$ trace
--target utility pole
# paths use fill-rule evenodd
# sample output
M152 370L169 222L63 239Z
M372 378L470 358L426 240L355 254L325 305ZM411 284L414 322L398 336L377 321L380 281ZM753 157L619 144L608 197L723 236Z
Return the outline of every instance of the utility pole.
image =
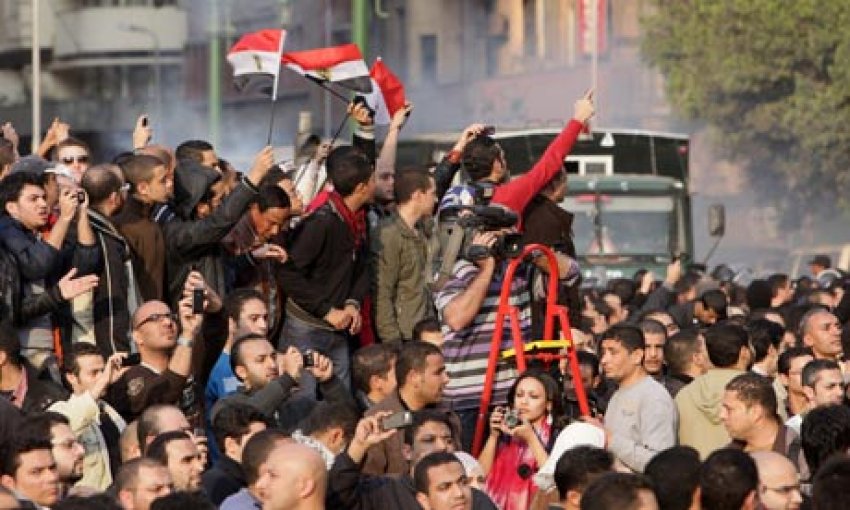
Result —
M209 5L209 14L210 18L208 54L208 127L209 131L208 140L214 147L218 146L220 129L221 107L221 66L219 0L210 0Z
M31 7L31 16L32 32L31 36L32 64L32 95L31 99L32 103L32 118L31 123L32 127L31 146L32 153L35 154L40 144L41 118L41 80L40 37L40 23L39 0L32 0Z

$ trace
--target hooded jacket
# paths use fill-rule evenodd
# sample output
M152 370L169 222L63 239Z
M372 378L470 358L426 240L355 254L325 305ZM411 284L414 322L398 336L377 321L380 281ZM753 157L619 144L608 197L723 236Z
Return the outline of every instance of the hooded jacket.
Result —
M217 172L194 161L184 161L176 168L174 198L171 206L177 217L163 225L166 249L166 279L168 283L167 294L169 303L173 306L180 300L185 280L194 265L208 283L220 296L226 295L224 266L223 259L226 254L221 242L246 211L248 206L257 196L257 188L243 177L236 187L210 215L203 219L195 219L194 210L220 176Z
M726 446L731 440L720 418L720 409L726 386L732 379L745 372L734 368L719 368L710 370L705 374L698 377L679 391L675 399L679 415L679 444L694 447L703 459L715 450Z

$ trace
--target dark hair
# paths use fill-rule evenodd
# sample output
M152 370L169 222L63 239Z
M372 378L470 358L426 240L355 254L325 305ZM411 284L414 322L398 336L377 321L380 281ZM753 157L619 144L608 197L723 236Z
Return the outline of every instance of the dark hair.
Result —
M158 157L147 155L134 155L121 162L120 166L123 172L125 180L131 184L134 189L137 189L139 184L150 182L154 176L154 169L159 166L166 166Z
M262 293L252 288L240 288L234 290L227 294L223 301L224 310L228 318L233 320L238 324L239 318L241 314L243 306L248 302L253 300L257 300L265 303L265 299Z
M232 403L231 405L223 406L211 420L211 427L219 450L224 456L225 448L225 439L229 437L238 441L246 434L250 431L250 424L259 422L268 425L269 424L264 414L252 406L246 404Z
M741 326L730 324L716 324L706 330L705 335L706 347L710 361L716 368L726 368L731 367L737 363L739 358L741 349L748 346L748 336L746 330Z
M425 408L413 413L413 420L412 424L404 429L404 443L411 446L418 431L424 424L432 422L441 423L445 425L453 434L455 433L450 419L445 411L435 409Z
M75 342L65 354L64 358L63 369L65 373L73 374L79 377L80 371L80 367L78 362L79 358L87 356L100 356L101 358L105 358L101 350L97 345L84 342Z
M161 462L147 457L139 457L126 461L121 464L116 475L114 485L116 494L125 489L135 486L138 482L140 471L144 468L150 468L165 467Z
M769 285L771 289L771 297L774 298L778 296L779 291L783 289L787 285L789 281L789 277L787 274L777 273L769 276L766 280Z
M33 172L24 171L9 174L0 181L0 210L0 214L8 214L5 207L7 203L18 201L25 186L37 186L43 190L44 186L45 178L43 174L37 174Z
M393 367L393 364L396 357L396 352L388 346L390 344L372 344L367 346L362 347L356 351L352 357L352 376L354 388L359 390L365 394L368 394L370 390L370 381L373 376L385 377Z
M843 456L836 456L827 461L821 469L817 471L813 478L812 507L818 510L843 510L847 508L847 492L850 485L850 459Z
M790 365L794 358L805 356L813 356L813 352L810 347L798 346L794 346L789 348L780 354L778 362L778 373L785 375L789 375Z
M317 433L325 432L333 428L339 427L342 431L346 441L350 441L354 436L359 417L357 413L351 406L339 403L335 404L328 403L327 401L320 401L317 404L306 418L302 421L301 426L302 433L306 435L311 435Z
M583 350L577 350L576 352L579 365L584 366L591 368L592 379L598 377L600 374L599 358L593 353Z
M484 135L478 135L466 145L462 152L461 159L462 166L472 181L479 181L489 176L492 171L493 163L498 159L502 157L502 150L498 143L491 137Z
M699 478L701 508L705 510L737 510L741 508L748 495L757 489L758 483L758 472L754 460L746 453L741 450L725 448L713 452L705 461L700 469Z
M431 185L432 178L426 169L418 167L406 167L396 173L394 181L394 196L396 203L400 204L408 202L416 191L427 192Z
M259 190L258 198L256 202L261 213L273 208L278 208L287 209L291 207L291 203L288 193L277 185L264 185Z
M19 429L18 434L22 436L28 436L36 438L43 438L52 439L51 429L55 426L61 424L70 425L69 419L66 416L56 412L47 411L33 413L25 416L19 425Z
M614 460L612 454L602 448L586 445L580 445L565 451L558 460L554 472L554 478L561 500L565 499L569 491L583 492L586 487L600 475L612 471Z
M603 474L587 486L582 496L580 506L581 510L631 510L636 508L639 501L639 492L642 490L653 491L649 479L642 475L638 474L612 472Z
M666 327L660 322L654 319L646 318L639 322L638 325L644 335L644 339L647 334L662 335L666 341L668 336Z
M698 352L700 348L700 334L698 330L694 328L690 328L681 330L669 338L665 344L664 349L664 358L669 370L669 374L683 374L687 369L691 361L692 356Z
M260 475L259 471L262 464L266 462L276 442L290 437L278 429L267 429L253 435L243 447L242 456L242 465L247 485L251 486L256 483Z
M558 384L549 374L537 369L532 368L519 375L510 388L507 395L507 401L512 407L517 388L522 380L527 379L534 379L540 383L544 389L546 402L551 403L551 410L549 413L555 428L562 428L566 425L560 422L564 415L563 402L561 390Z
M770 379L752 372L748 372L739 375L734 378L726 385L725 390L736 393L736 398L744 403L748 408L754 405L760 406L768 417L772 417L775 421L779 421L777 410L778 405L776 395Z
M721 290L716 289L705 292L700 298L700 300L706 308L715 312L718 321L724 320L727 318L728 296Z
M342 146L334 149L330 152L326 161L327 174L335 189L341 196L348 197L353 193L358 185L368 182L374 172L374 164L362 150L349 146Z
M652 481L655 488L655 492L659 507L668 510L689 510L694 493L699 484L699 478L701 463L699 454L694 448L687 446L674 446L655 455L646 466L644 472Z
M645 349L645 341L643 333L640 328L632 325L618 324L611 327L602 334L602 341L612 339L618 341L630 353L640 349Z
M412 330L412 341L422 341L423 333L437 332L441 332L441 323L435 318L431 317L427 317L422 319L415 324Z
M23 357L21 354L21 346L20 341L15 329L11 327L0 327L0 351L4 352L12 364L17 367L21 367L23 362Z
M428 356L435 355L443 356L440 349L431 343L419 341L421 342L406 342L401 348L398 355L396 363L396 371L397 385L400 389L405 385L407 377L412 371L420 372L426 369Z
M111 495L104 493L87 496L74 495L65 498L50 507L53 510L123 510L123 508Z
M148 447L145 453L145 456L158 461L164 465L168 465L168 458L167 447L171 442L183 440L191 440L190 436L185 431L170 431L157 435Z
M841 404L830 405L817 407L808 412L801 426L801 443L806 462L811 473L815 473L832 455L843 455L850 447L850 408Z
M807 387L814 388L817 379L820 372L828 370L838 370L840 373L840 367L836 361L828 359L816 359L807 363L803 368L801 377L802 385Z
M12 143L8 140L0 136L0 169L15 162L15 158L14 147Z
M745 293L746 303L749 309L752 310L765 309L771 307L771 300L773 296L772 289L769 283L765 280L759 279L755 279L747 287Z
M463 465L459 459L452 453L441 451L436 451L428 454L418 461L414 468L414 485L418 493L429 494L430 481L428 471L432 468L454 463L460 465L463 471Z
M8 440L0 442L0 475L7 475L15 478L17 469L20 467L22 455L36 450L43 450L52 451L52 445L49 439L50 435L37 437L33 435L27 434L25 435L14 435Z
M635 282L630 279L624 278L614 278L608 282L607 286L608 290L605 294L613 294L619 297L622 305L625 306L631 302L635 294Z
M771 346L778 351L785 329L780 325L772 321L765 319L757 319L747 323L747 328L749 332L750 342L753 348L756 362L764 360L768 353Z
M244 362L241 351L243 345L248 342L255 341L268 341L267 337L258 334L250 333L236 339L231 348L230 364L232 372L237 379L242 380L236 373L236 368L240 366L244 366Z
M150 510L184 510L188 509L197 510L217 510L218 507L210 501L203 491L188 492L186 491L176 491L167 495L159 497L152 502L150 506Z
M206 151L214 150L213 146L208 142L201 140L187 140L176 147L175 156L178 162L186 160L191 160L200 163L203 159L202 153Z
M81 187L85 190L91 204L95 205L99 204L108 198L114 193L120 192L122 185L121 169L117 165L111 164L98 164L87 169L83 174L81 180Z

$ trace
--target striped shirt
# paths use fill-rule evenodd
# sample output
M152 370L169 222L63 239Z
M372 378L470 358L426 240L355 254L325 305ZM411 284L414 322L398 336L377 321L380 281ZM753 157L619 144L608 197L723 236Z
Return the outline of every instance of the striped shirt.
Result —
M471 323L465 328L455 331L446 326L443 314L446 306L456 297L466 290L479 272L479 268L469 261L459 260L455 264L451 278L435 297L435 302L443 327L444 339L443 352L447 371L450 381L444 391L443 401L453 410L458 411L479 409L481 393L484 384L495 324L504 272L509 262L503 262L497 268L481 307ZM512 282L510 304L518 308L521 335L524 343L530 340L530 305L525 266L520 266ZM491 404L505 404L507 393L517 375L514 359L504 361L500 359L496 370ZM505 316L501 349L507 349L513 346L509 318Z

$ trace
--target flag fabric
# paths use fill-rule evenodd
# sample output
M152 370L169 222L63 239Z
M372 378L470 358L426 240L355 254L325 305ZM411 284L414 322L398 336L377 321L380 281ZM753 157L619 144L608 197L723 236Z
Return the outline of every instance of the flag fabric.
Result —
M340 46L285 53L283 57L284 64L294 71L306 77L319 82L331 82L357 92L372 93L372 86L369 74L369 70L358 47L353 43Z
M277 98L278 80L283 48L287 31L278 29L266 29L244 35L228 52L227 59L234 69L234 83L237 89L245 93L255 93L270 94L273 99Z
M379 56L370 72L373 88L372 93L365 97L368 104L375 112L375 123L379 125L387 125L398 110L404 107L406 101L404 87L402 83L383 62Z

